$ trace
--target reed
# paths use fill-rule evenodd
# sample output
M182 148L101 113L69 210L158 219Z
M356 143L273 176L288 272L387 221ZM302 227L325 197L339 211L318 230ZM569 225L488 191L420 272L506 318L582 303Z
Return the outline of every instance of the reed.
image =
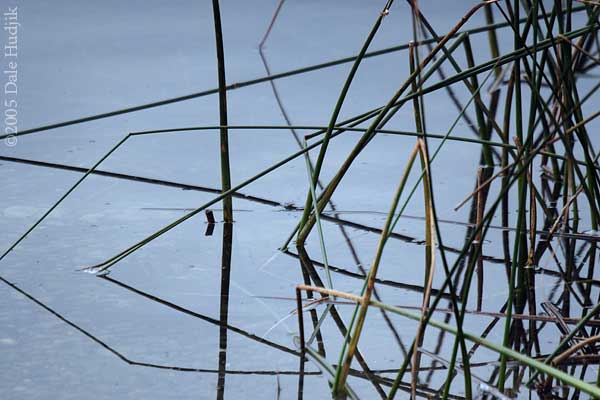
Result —
M219 2L218 0L213 0L212 2L215 34L218 76L219 90L218 89L219 101L220 137L220 151L221 171L222 191L226 192L230 190L231 186L229 152L229 144L227 125L228 125L227 112L227 94L225 68L225 62L223 38ZM233 223L233 213L232 198L230 194L223 198L223 205L224 221L227 223Z

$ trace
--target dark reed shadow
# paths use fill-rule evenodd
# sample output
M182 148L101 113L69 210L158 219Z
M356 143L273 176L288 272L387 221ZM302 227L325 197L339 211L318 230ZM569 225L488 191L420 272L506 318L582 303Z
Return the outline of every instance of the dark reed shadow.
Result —
M219 330L219 346L218 361L219 373L217 387L217 399L220 400L224 399L227 356L227 347L229 298L232 252L233 230L233 223L224 222L223 227L222 252L221 265L220 307Z

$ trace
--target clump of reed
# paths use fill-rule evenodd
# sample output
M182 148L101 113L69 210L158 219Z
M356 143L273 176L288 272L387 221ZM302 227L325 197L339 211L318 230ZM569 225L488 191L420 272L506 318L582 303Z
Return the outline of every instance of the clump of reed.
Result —
M582 105L596 94L598 84L588 93L579 93L577 81L599 64L597 40L599 6L594 2L554 2L551 6L539 1L515 2L486 1L475 5L446 35L438 35L414 1L409 1L413 17L413 41L409 47L410 74L386 105L356 118L370 124L333 178L318 195L309 190L304 215L296 229L296 246L304 268L314 277L314 264L304 248L307 238L353 161L401 107L412 104L417 140L400 180L360 295L341 292L316 281L297 286L301 349L331 374L332 395L336 398L357 397L347 382L353 359L364 358L358 351L359 341L369 341L363 329L367 312L374 308L418 321L418 327L393 380L371 379L382 398L394 398L399 388L407 391L412 398L429 396L420 391L421 359L424 355L445 366L447 376L434 395L446 399L457 395L452 389L457 386L465 398L474 398L474 388L483 395L504 398L530 390L543 398L563 394L600 396L600 372L591 383L590 365L600 362L595 344L600 338L597 326L587 325L600 309L595 271L600 188L598 157L586 125L600 113L584 114ZM471 203L469 226L463 246L450 264L436 212L435 179L435 159L448 139L462 140L451 135L460 118L472 125L480 147L481 166L475 172L474 190L458 207ZM385 246L407 205L420 186L425 208L425 278L419 314L372 298ZM334 310L336 298L356 302L355 312L344 330L345 342L335 368L305 338L301 293L319 293L328 306L319 317L320 321ZM463 324L467 312L481 313L485 272L483 250L495 216L501 216L507 291L505 304L482 333ZM426 94L447 89L460 112L436 149L430 147L426 124ZM353 66L324 135L312 181L313 185L319 178L320 167L345 94L371 41L392 5L387 1ZM463 24L480 11L485 13L491 59L476 65L468 34L459 33ZM557 286L564 285L564 292L554 303L539 299L535 275L547 272L548 259L556 266ZM433 327L455 336L448 360L423 348L423 338ZM499 355L490 377L477 377L469 361L480 346ZM554 350L545 354L539 342L540 329L554 322L564 335ZM513 32L513 50L501 55L494 18L503 18ZM444 290L451 294L450 317L443 323L434 318ZM464 85L471 95L465 105L452 93L452 85ZM485 338L497 323L503 323L503 339L499 344ZM411 188L406 186L408 175L414 171L417 154L420 160L419 181ZM462 70L452 55L462 46L469 67ZM440 273L444 280L437 295L432 295L432 276ZM549 324L535 322L541 307L548 312ZM467 307L471 296L477 296L477 309L471 312ZM509 226L509 210L516 210L516 225ZM455 74L447 77L440 71L450 64ZM564 321L579 312L572 328ZM582 13L584 22L574 26L576 13ZM443 79L431 84L428 80L437 72ZM487 102L481 92L483 87L489 87ZM434 39L425 51L424 38ZM558 260L557 247L564 253L564 260ZM462 383L456 386L457 374L463 375ZM370 370L359 360L367 377ZM466 114L474 111L474 123ZM409 383L402 381L410 371ZM579 231L584 225L591 233Z

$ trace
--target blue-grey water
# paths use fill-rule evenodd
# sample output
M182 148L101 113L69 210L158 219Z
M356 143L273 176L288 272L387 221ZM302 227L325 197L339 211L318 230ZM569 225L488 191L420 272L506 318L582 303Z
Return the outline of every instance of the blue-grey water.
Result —
M298 399L297 315L293 315L296 285L304 282L297 259L278 251L302 214L284 205L303 207L308 187L304 158L298 158L239 191L273 201L273 205L235 197L231 271L228 301L226 364L219 366L220 340L221 259L223 228L220 202L212 207L217 223L211 236L206 236L206 218L202 212L112 267L108 279L78 271L82 267L101 262L215 197L216 193L92 175L0 263L0 290L0 399L210 399L222 395L227 399ZM22 130L210 89L218 86L211 2L185 1L21 2L1 0L1 9L18 6L18 128ZM15 146L0 143L0 156L88 168L129 132L219 124L218 97L214 95L19 137ZM357 54L380 10L383 2L291 1L285 3L263 50L272 74ZM213 130L132 137L99 167L103 170L216 189L220 188L219 131ZM341 218L381 229L398 181L415 142L415 138L379 134L360 156L332 198ZM2 253L81 177L81 172L21 163L0 159L0 249ZM227 83L244 81L266 75L258 47L279 1L222 1ZM448 141L432 166L439 219L447 246L461 247L467 227L468 208L453 209L472 191L480 147ZM326 125L351 64L345 64L274 81L290 118L294 125ZM385 103L409 74L406 50L364 60L339 117L344 119ZM234 186L299 149L289 130L230 130L231 174ZM286 125L268 81L227 92L230 125ZM392 240L386 250L378 277L412 285L423 285L425 247L409 240ZM380 313L370 311L360 349L373 370L397 369L404 357ZM408 42L412 37L408 4L399 1L392 9L370 48L377 49ZM355 274L361 271L337 223L323 220L328 262ZM439 91L425 97L429 132L445 134L458 114L446 93ZM474 3L469 1L443 3L422 1L423 12L440 33L447 32ZM485 310L498 312L508 291L502 263L486 262ZM406 212L410 218L401 218L395 232L422 241L425 232L422 190L417 191ZM360 133L347 133L332 140L321 177L328 182L354 145ZM345 230L366 269L372 261L380 235L350 226ZM327 378L313 362L305 364L303 398L317 399L329 397ZM386 303L419 306L423 295L417 291L380 284L377 292ZM343 338L330 319L322 327L329 362L336 363ZM334 271L332 278L335 288L359 294L363 280ZM394 325L407 347L413 339L417 323L393 316ZM404 107L387 127L391 129L414 130L411 107ZM369 381L353 376L348 381L362 399L378 396ZM485 255L502 257L499 231L490 233ZM485 35L472 38L478 61L490 58ZM323 261L316 229L306 245L312 258ZM548 297L556 278L540 276L537 295ZM477 333L491 319L471 316L465 324ZM440 339L434 330L425 337L424 348L434 349ZM541 344L555 346L559 331L548 331ZM452 134L470 136L471 130L461 121ZM473 360L495 360L495 354L482 349ZM502 341L502 323L488 335L492 341ZM480 12L464 28L479 26L485 21ZM353 308L340 304L341 315L348 322ZM446 373L436 375L430 385L437 390ZM441 355L449 357L452 342L448 336ZM581 91L594 85L594 80L581 80ZM458 95L467 99L465 87L455 85ZM435 277L434 288L444 279L440 268ZM511 40L502 40L502 49L511 49ZM492 370L488 366L477 371L483 377ZM457 60L466 65L461 51Z

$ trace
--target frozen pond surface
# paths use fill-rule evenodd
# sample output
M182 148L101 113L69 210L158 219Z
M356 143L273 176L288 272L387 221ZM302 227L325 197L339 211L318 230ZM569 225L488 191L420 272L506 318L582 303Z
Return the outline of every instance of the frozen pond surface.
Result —
M106 278L80 272L81 267L101 262L215 197L220 186L219 139L217 130L133 137L99 167L104 171L177 183L168 185L94 174L0 263L0 322L0 397L8 399L208 399L223 395L228 399L298 399L299 359L294 339L298 332L294 287L304 281L297 258L277 251L301 217L308 183L304 158L299 158L239 191L253 198L235 197L231 269L226 330L221 323L221 259L223 228L220 202L211 207L217 221L211 236L202 212L114 266ZM111 1L96 2L57 1L19 4L19 129L26 129L215 88L217 83L212 12L209 2ZM129 132L191 126L218 126L218 98L214 94L187 101L19 137L14 148L1 143L0 249L4 251L83 175L81 170L52 167L56 163L86 170ZM360 265L369 268L380 236L365 226L381 229L399 178L415 142L415 138L379 134L361 155L333 197L339 218L351 223L336 224L330 209L323 223L329 263L340 269L332 274L336 288L358 294L362 286ZM272 74L357 54L380 9L380 2L286 1L264 49ZM387 303L414 306L421 304L424 275L424 212L421 192L417 193L395 231L400 234L385 251L377 292ZM273 1L223 1L222 10L228 83L247 81L267 74L257 47L279 2ZM462 247L469 208L453 209L472 191L480 150L458 142L448 142L433 165L439 219L447 247ZM326 126L349 68L348 63L275 81L283 103L294 125ZM231 130L229 134L233 185L242 182L299 149L290 130ZM364 60L342 111L340 121L385 103L409 73L406 51ZM268 81L227 92L230 125L286 125ZM380 313L369 312L361 349L372 370L395 370L404 357ZM485 310L498 312L507 293L501 247L492 240L486 248ZM377 49L408 42L411 38L409 7L404 2L396 3L370 48ZM445 135L457 113L445 91L427 95L428 130ZM440 33L447 32L474 3L456 0L441 7L423 3L423 12ZM353 147L360 133L347 133L332 140L321 177L327 183ZM302 390L306 399L328 398L330 386L315 364L306 363ZM343 339L331 319L321 327L330 363L336 363ZM414 130L412 111L407 106L386 126L390 129ZM408 347L418 324L394 316L395 329ZM378 395L368 380L354 376L348 381L363 399ZM485 36L474 36L475 54L483 60L490 56ZM539 297L549 296L556 279L539 275ZM315 260L322 261L316 232L310 237L306 248ZM490 321L489 317L469 316L465 324L477 331ZM422 347L434 349L440 339L437 333L428 334ZM472 362L494 359L495 354L480 350ZM349 321L353 306L338 306L342 319ZM473 133L460 121L455 134L468 137ZM484 24L483 14L475 16L464 29ZM502 327L490 332L489 339L501 343ZM560 332L549 330L545 343L551 346ZM45 165L14 162L10 158L41 161ZM443 384L444 373L432 381L435 388ZM596 83L582 79L581 91ZM221 352L227 353L225 366L218 364ZM458 95L466 96L465 88L456 86ZM221 350L224 331L228 347ZM443 277L435 276L434 289ZM2 0L3 9L13 4Z

